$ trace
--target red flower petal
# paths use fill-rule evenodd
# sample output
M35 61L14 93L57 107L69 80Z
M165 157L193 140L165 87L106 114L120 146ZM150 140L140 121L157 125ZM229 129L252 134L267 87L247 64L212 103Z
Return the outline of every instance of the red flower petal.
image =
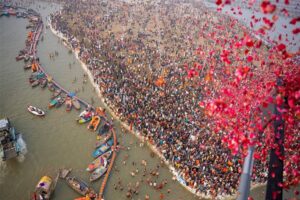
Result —
M216 2L214 2L218 5L221 5L222 4L222 0L216 0Z
M261 4L261 8L262 12L266 14L269 13L273 13L276 9L276 5L272 4L270 4L272 3L266 0L264 0Z
M293 34L297 34L300 33L300 28L297 28L292 31Z
M278 51L282 51L286 49L286 45L282 43L277 46Z
M290 22L290 24L294 25L298 22L300 21L300 17L296 17L298 18L293 18Z

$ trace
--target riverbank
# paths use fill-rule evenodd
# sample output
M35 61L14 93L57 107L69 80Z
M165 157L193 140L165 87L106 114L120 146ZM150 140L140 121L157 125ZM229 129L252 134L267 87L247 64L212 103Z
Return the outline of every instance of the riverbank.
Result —
M126 130L137 137L140 141L142 144L146 143L149 148L168 166L169 170L180 184L187 190L197 196L201 198L209 199L214 198L210 195L205 195L202 193L197 192L196 190L186 185L184 180L180 176L179 172L172 166L170 162L165 159L156 146L150 143L148 139L135 129L134 127L131 129L130 125L120 119L120 116L118 116L113 105L106 99L103 96L101 92L101 88L94 82L94 78L91 72L88 68L88 67L79 57L79 50L76 50L72 48L71 44L68 43L68 38L66 37L60 32L54 29L52 25L50 20L47 21L47 22L49 26L52 33L62 40L64 45L71 50L76 58L80 63L82 68L86 73L87 74L92 85L94 87L98 97L108 109L114 119L119 121ZM222 195L224 196L218 195L217 198L220 199L235 199L237 194L233 194L235 195ZM251 189L254 189L261 186L266 185L264 184L260 184L254 183L256 184L252 184Z

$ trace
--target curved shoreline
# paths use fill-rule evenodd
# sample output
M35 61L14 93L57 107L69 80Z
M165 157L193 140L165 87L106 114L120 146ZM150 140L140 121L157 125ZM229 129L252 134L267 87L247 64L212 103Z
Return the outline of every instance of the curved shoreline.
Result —
M82 68L87 74L92 85L97 93L97 95L102 102L109 111L112 117L120 122L121 126L125 128L129 132L137 137L142 143L146 143L149 148L165 163L169 170L179 183L187 190L198 197L206 199L212 199L215 197L198 192L194 189L186 185L184 180L180 176L178 171L171 165L169 161L165 159L156 146L152 144L148 141L148 138L144 136L138 131L134 127L131 129L127 123L121 120L114 110L113 104L106 100L102 94L99 86L94 82L94 78L91 72L88 68L86 64L79 58L79 52L72 48L72 47L68 41L68 38L65 37L64 34L54 29L52 25L50 18L47 22L53 34L57 36L59 39L63 40L63 44L69 49L70 49L78 61L79 61ZM236 199L237 195L237 191L234 195L219 195L214 198L218 199ZM265 185L265 183L252 183L250 190L254 189L261 186Z

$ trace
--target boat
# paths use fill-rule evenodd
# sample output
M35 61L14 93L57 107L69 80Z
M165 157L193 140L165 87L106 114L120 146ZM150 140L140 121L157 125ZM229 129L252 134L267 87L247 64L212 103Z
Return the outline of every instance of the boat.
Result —
M24 71L25 70L31 69L31 65L24 65L23 69L24 67Z
M90 163L86 169L86 171L91 172L95 170L97 168L101 166L102 166L106 167L108 162L108 160L110 157L112 153L112 151L107 151L107 152L97 158L91 163Z
M56 105L56 108L59 108L63 103L64 105L64 103L66 99L67 98L61 96L57 98L57 102L58 101Z
M11 126L10 121L8 118L3 118L5 119L0 119L0 156L4 162L5 161L16 157L20 154L21 150L21 147L17 141L21 134L16 131L14 127Z
M90 196L89 198L89 195L87 195L84 197L75 198L74 200L92 200Z
M105 117L105 109L100 107L97 107L96 110L97 115L104 117Z
M36 107L32 106L28 106L27 110L31 113L37 116L44 116L45 114L46 113L42 110Z
M75 109L80 110L81 106L79 101L77 100L79 99L73 98L72 101L72 103Z
M87 122L91 120L93 115L93 112L92 112L90 107L88 107L88 108L84 110L84 111L80 113L79 118L78 120L77 120L79 124L82 124Z
M62 91L60 90L62 89L56 89L52 95L52 99L53 99L60 95Z
M47 86L49 90L53 92L54 90L55 92L55 87L53 83L52 82L48 82L48 85Z
M90 131L91 130L96 131L101 121L101 120L100 116L96 115L94 116L93 116L91 121L87 127Z
M66 99L65 103L66 105L66 111L71 111L72 107L72 99L68 96Z
M54 190L56 185L56 181L54 179L54 182L50 176L43 176L40 180L36 186L35 191L32 196L31 200L49 200Z
M103 144L104 143L108 141L112 136L113 135L112 132L109 132L109 133L102 135L97 135L97 140L98 140L95 145L95 148L97 148Z
M111 125L110 127L110 124L106 123L101 127L100 128L98 132L98 135L101 135L107 133L110 129Z
M32 87L35 87L39 85L40 83L41 82L37 79L38 80L34 80L31 84Z
M90 177L90 181L92 182L95 181L100 178L106 173L107 169L106 167L102 166L97 168L96 168L92 173Z
M55 107L58 102L58 98L61 98L59 97L56 98L51 100L49 104L48 103L48 107L49 109L54 107L54 105Z
M92 154L93 157L96 158L100 156L109 150L113 144L113 140L112 138L105 143L98 147Z
M28 62L30 58L30 56L26 55L24 57L24 62Z
M68 176L65 178L68 185L74 190L83 196L90 194L95 194L95 191L90 187L83 181L78 178L74 177L70 177Z
M41 88L45 88L47 86L47 82L48 82L46 78L42 78L41 80L40 78L40 84Z
M23 55L19 55L16 57L16 61L20 61L20 60L24 59L25 56Z

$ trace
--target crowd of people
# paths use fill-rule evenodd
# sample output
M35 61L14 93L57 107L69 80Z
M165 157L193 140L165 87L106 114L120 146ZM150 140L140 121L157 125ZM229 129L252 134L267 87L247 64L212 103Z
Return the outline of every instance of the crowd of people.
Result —
M79 57L86 64L93 75L95 84L97 83L106 102L124 122L130 125L148 139L148 141L158 149L164 157L176 170L187 186L202 194L214 196L221 195L231 195L236 193L243 162L239 154L233 156L222 142L220 133L211 129L203 111L198 104L203 94L203 87L209 87L198 83L212 78L199 73L208 65L222 65L223 61L219 58L222 52L219 46L230 48L227 44L230 39L234 40L241 30L248 31L244 27L231 18L225 16L210 10L200 3L182 3L163 1L124 1L112 0L108 1L78 0L66 0L63 9L59 12L51 16L52 27L63 34L67 38L73 49L79 51ZM254 165L253 181L260 183L266 181L266 164L256 161ZM246 62L242 58L239 63Z

